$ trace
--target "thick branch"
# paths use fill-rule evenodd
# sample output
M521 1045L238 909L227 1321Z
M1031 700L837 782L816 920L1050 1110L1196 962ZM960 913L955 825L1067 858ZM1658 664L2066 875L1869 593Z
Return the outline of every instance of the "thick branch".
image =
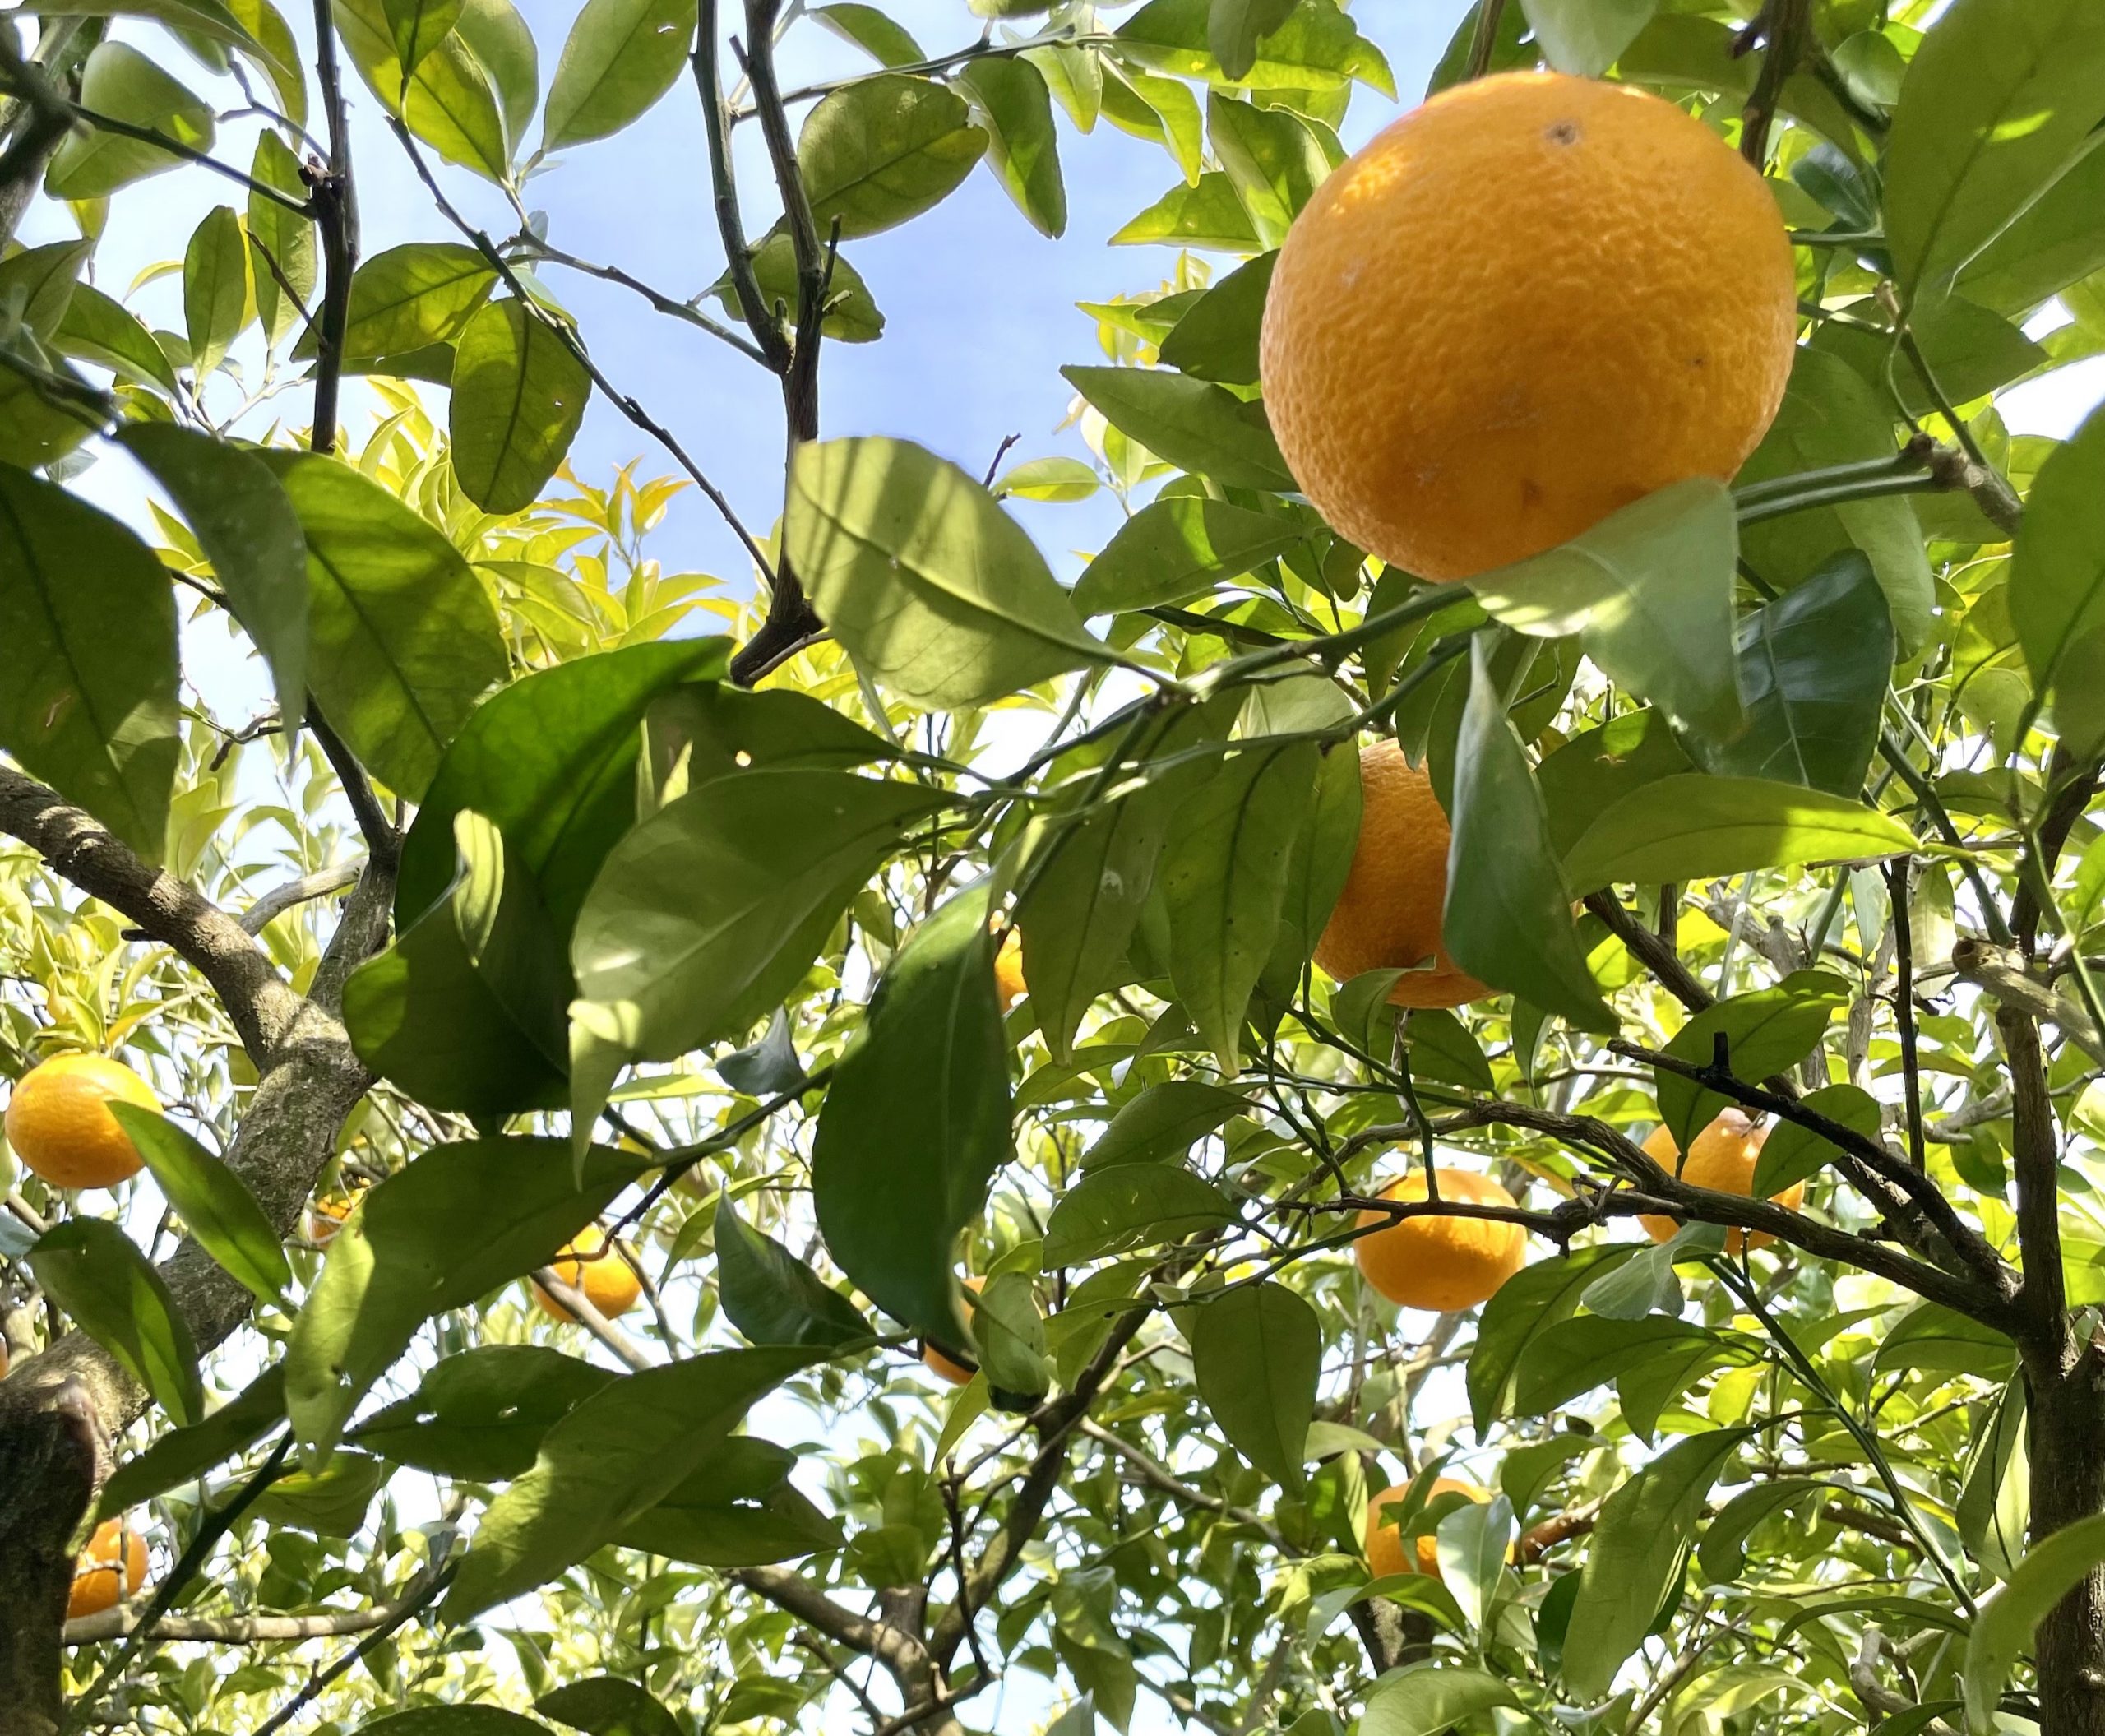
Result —
M1952 948L1952 962L1956 976L1980 988L2005 1007L2056 1026L2066 1037L2099 1062L2105 1063L2105 1035L2080 1003L2030 975L2018 952L1969 936L1960 939Z
M1668 942L1645 927L1612 892L1603 891L1589 895L1584 901L1586 910L1596 915L1640 962L1690 1012L1700 1012L1714 1004L1714 998L1688 969Z
M331 865L279 886L257 899L238 919L239 927L251 936L257 935L277 917L301 905L324 898L354 884L361 874L362 863L347 863Z
M401 1603L379 1603L366 1608L301 1616L271 1615L218 1618L168 1614L155 1623L143 1637L148 1644L186 1641L240 1645L276 1643L363 1633L388 1625L404 1610ZM126 1637L135 1632L141 1612L128 1606L67 1621L64 1632L65 1645L72 1646Z
M2017 1192L2016 1220L2024 1278L2020 1299L2043 1341L2059 1342L2066 1303L2058 1218L2058 1145L2044 1058L2036 1023L2023 1012L2005 1005L1997 1012L1996 1023L2007 1065L2012 1093L2013 1169Z

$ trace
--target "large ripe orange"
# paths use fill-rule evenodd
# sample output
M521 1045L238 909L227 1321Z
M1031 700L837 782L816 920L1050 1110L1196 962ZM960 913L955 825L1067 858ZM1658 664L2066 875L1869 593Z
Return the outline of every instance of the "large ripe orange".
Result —
M1462 1310L1483 1303L1525 1262L1527 1232L1520 1224L1494 1220L1431 1214L1393 1221L1375 1210L1365 1210L1358 1219L1360 1228L1386 1223L1390 1226L1359 1237L1353 1243L1362 1275L1382 1295L1401 1306L1439 1312ZM1512 1208L1517 1202L1504 1187L1487 1176L1442 1166L1437 1171L1441 1200ZM1384 1191L1382 1197L1402 1201L1423 1201L1428 1197L1422 1167Z
M603 1234L569 1243L549 1264L557 1278L580 1292L604 1318L612 1321L633 1308L641 1294L641 1280L621 1252ZM576 1317L536 1282L532 1287L536 1303L547 1316L560 1322L568 1322Z
M149 1561L144 1537L118 1518L100 1524L77 1561L67 1608L68 1619L100 1613L136 1593L144 1582Z
M1705 126L1669 103L1630 87L1533 72L1489 77L1449 89L1390 126L1324 183L1288 233L1270 284L1261 336L1264 401L1284 456L1309 498L1344 536L1413 573L1441 581L1469 577L1562 543L1648 493L1694 475L1728 479L1757 443L1779 407L1790 369L1797 322L1793 249L1761 176Z
M1698 1133L1686 1159L1680 1158L1677 1144L1665 1125L1656 1127L1643 1143L1643 1149L1659 1165L1693 1185L1742 1197L1750 1196L1756 1166L1769 1129L1756 1126L1739 1108L1728 1108ZM1645 1215L1639 1220L1654 1242L1667 1242L1682 1226L1677 1220L1663 1215ZM1801 1182L1770 1198L1793 1210L1803 1201L1804 1184ZM1727 1234L1727 1251L1737 1255L1747 1243L1744 1232L1734 1228ZM1756 1249L1773 1241L1773 1236L1756 1232L1750 1244Z
M1453 1007L1491 993L1486 986L1456 968L1440 941L1451 829L1425 772L1410 766L1395 740L1385 740L1361 752L1362 813L1360 831L1348 878L1314 951L1314 961L1339 983L1377 967L1405 970L1387 998L1402 1007Z
M963 1386L972 1378L974 1371L955 1361L931 1343L924 1345L921 1357L924 1365L953 1385ZM969 1275L960 1280L965 1288L976 1294L983 1288L984 1278Z
M1025 975L1022 943L1019 932L1011 928L998 948L995 961L995 973L1001 1012L1005 1015L1029 992Z
M1365 1556L1375 1578L1415 1572L1443 1578L1438 1560L1436 1538L1432 1535L1422 1535L1411 1539L1411 1552L1407 1556L1404 1540L1396 1525L1380 1524L1380 1516L1384 1507L1401 1501L1410 1487L1409 1482L1388 1488L1370 1499L1367 1515ZM1427 1505L1441 1494L1458 1491L1478 1503L1489 1500L1488 1491L1464 1480L1444 1476L1436 1479L1426 1495Z
M39 1063L16 1083L7 1109L4 1126L8 1143L25 1165L54 1187L73 1189L113 1187L136 1174L141 1158L109 1108L113 1099L157 1110L160 1104L146 1081L119 1062L101 1055L67 1053Z

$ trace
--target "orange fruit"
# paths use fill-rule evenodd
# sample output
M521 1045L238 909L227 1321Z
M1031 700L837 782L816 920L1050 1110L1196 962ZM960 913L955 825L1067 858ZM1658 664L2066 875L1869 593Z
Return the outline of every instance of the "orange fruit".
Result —
M1314 951L1315 963L1339 983L1377 967L1404 969L1387 999L1401 1007L1451 1007L1487 996L1492 991L1456 968L1441 945L1441 933L1450 833L1449 822L1424 772L1410 766L1394 739L1362 749L1359 761L1362 795L1361 827L1348 878Z
M1706 127L1667 101L1629 87L1547 72L1490 76L1449 89L1388 127L1323 183L1291 229L1276 265L1263 318L1261 368L1265 405L1282 452L1307 496L1340 534L1389 562L1431 581L1461 580L1560 544L1648 493L1691 476L1732 477L1774 419L1791 368L1797 323L1793 253L1764 179Z
M1367 1210L1359 1214L1359 1227L1386 1223L1389 1226L1358 1237L1352 1245L1365 1280L1389 1300L1404 1306L1440 1312L1456 1311L1481 1304L1525 1263L1527 1232L1521 1224L1492 1220L1430 1214L1394 1221L1376 1211ZM1517 1203L1504 1187L1487 1176L1442 1166L1437 1170L1441 1199L1464 1203L1512 1207ZM1424 1174L1421 1168L1385 1190L1382 1197L1405 1201L1427 1198Z
M105 1056L78 1053L58 1056L39 1064L16 1082L5 1113L7 1140L24 1164L53 1187L70 1189L113 1187L137 1173L141 1158L109 1108L113 1099L158 1111L160 1102L146 1081L126 1065Z
M1760 1152L1768 1134L1766 1126L1756 1127L1741 1109L1728 1107L1696 1136L1686 1158L1682 1158L1671 1133L1663 1123L1643 1141L1643 1149L1659 1165L1693 1185L1743 1197L1749 1196ZM1642 1215L1639 1220L1655 1242L1667 1242L1682 1225L1674 1219L1662 1215ZM1737 1255L1746 1244L1758 1249L1774 1238L1757 1231L1749 1243L1743 1231L1735 1229L1727 1232L1726 1251ZM1803 1201L1804 1184L1801 1182L1770 1198L1793 1210Z
M956 1362L932 1344L925 1344L920 1359L927 1367L952 1384L961 1386L969 1382L975 1371ZM983 1288L984 1279L978 1276L967 1276L960 1280L965 1288L976 1294Z
M633 1308L641 1293L641 1280L610 1239L600 1235L595 1248L586 1252L577 1240L566 1245L549 1263L557 1278L581 1293L604 1318L612 1321ZM551 1319L568 1323L576 1317L536 1282L532 1286L536 1303Z
M1025 973L1020 933L1011 928L997 950L995 963L995 973L1001 1010L1005 1016L1028 992Z
M99 1525L77 1561L67 1612L69 1619L99 1613L109 1609L138 1590L145 1581L149 1558L143 1537L136 1530L128 1529L123 1520L112 1519Z
M1380 1525L1379 1518L1384 1507L1400 1502L1410 1487L1408 1480L1382 1491L1370 1500L1367 1515L1365 1554L1371 1570L1376 1578L1415 1572L1443 1578L1438 1561L1436 1539L1430 1534L1410 1539L1411 1552L1407 1555L1405 1541L1397 1526ZM1428 1506L1436 1497L1451 1492L1460 1492L1474 1502L1483 1502L1491 1498L1487 1491L1465 1480L1443 1476L1435 1479L1425 1498Z
M326 1248L334 1238L347 1219L355 1202L351 1197L318 1197L310 1202L306 1215L306 1229L308 1239L317 1248Z

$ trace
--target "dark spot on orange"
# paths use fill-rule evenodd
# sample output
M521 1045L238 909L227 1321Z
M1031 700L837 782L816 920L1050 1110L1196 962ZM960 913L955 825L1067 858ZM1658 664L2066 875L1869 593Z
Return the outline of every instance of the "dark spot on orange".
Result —
M1524 507L1531 507L1540 504L1543 498L1541 488L1531 478L1523 478L1521 484L1521 498Z
M1690 365L1695 368L1700 369L1707 366L1707 358L1701 354L1698 354L1690 359Z
M1545 129L1544 137L1552 142L1561 145L1570 145L1577 142L1582 134L1578 123L1570 119L1557 121Z

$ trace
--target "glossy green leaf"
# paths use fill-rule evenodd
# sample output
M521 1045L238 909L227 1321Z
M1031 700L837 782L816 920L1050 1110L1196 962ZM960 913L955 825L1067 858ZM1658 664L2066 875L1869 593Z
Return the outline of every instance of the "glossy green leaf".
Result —
M743 1224L728 1197L719 1204L714 1220L720 1304L730 1322L755 1345L808 1345L827 1348L865 1340L873 1336L869 1324L849 1299L823 1282L811 1267L771 1238Z
M1200 1079L1174 1079L1147 1086L1120 1109L1099 1139L1084 1153L1080 1163L1086 1170L1122 1164L1181 1160L1194 1142L1214 1132L1234 1116L1248 1112L1252 1105L1245 1094Z
M1208 476L1228 486L1286 491L1294 487L1259 403L1240 400L1222 387L1161 369L1071 366L1062 368L1062 376L1120 432L1175 466Z
M844 238L872 234L904 222L938 203L958 185L988 148L988 135L972 123L965 99L939 84L895 74L884 74L854 83L821 99L807 116L798 140L797 155L815 220L823 235L838 218Z
M275 345L303 319L303 303L312 294L318 276L317 238L314 222L252 188L246 205L247 239L252 256L251 272L257 310L267 341ZM252 179L303 201L308 196L298 155L271 129L259 132L249 171Z
M177 382L175 370L152 334L134 313L90 284L76 284L53 340L53 347L63 355L110 368L120 379L156 386L173 394Z
M1959 297L2020 320L2051 297L2105 269L2105 150L2095 134L2070 167L1960 271L1955 287Z
M795 457L783 534L786 553L813 602L862 671L919 704L943 710L982 702L1102 660L1106 651L1087 632L1034 544L974 478L914 444L864 437L804 445Z
M305 702L310 608L306 538L289 498L269 466L248 450L171 423L136 422L120 428L116 437L170 494L208 558L230 609L266 659L283 715L297 715Z
M1566 855L1564 869L1570 885L1580 893L1612 883L1654 884L1715 877L1756 868L1907 854L1914 848L1914 836L1893 817L1850 800L1793 785L1746 778L1684 774L1658 779L1617 800L1594 821Z
M143 1106L112 1100L109 1108L189 1234L218 1264L264 1303L279 1303L292 1276L280 1237L242 1178L175 1123Z
M333 16L352 62L382 107L391 114L400 113L411 131L446 160L500 183L509 174L511 150L506 119L491 72L464 38L468 15L464 9L457 29L422 60L409 80L405 99L403 73L385 0L331 0Z
M1438 1520L1435 1532L1436 1559L1444 1586L1455 1599L1470 1627L1482 1632L1497 1605L1509 1553L1515 1542L1515 1516L1511 1502L1501 1493L1484 1502L1465 1500Z
M1257 58L1259 39L1280 28L1294 10L1295 0L1211 0L1207 11L1206 43L1225 77L1238 81L1248 76Z
M362 473L328 456L272 452L264 455L290 499L305 535L310 586L309 678L312 692L336 730L367 766L390 788L412 799L423 796L445 749L487 690L506 676L508 662L495 610L482 586L447 537Z
M1523 11L1546 62L1556 72L1589 78L1599 78L1659 12L1660 0L1522 0Z
M456 339L488 298L498 279L488 262L476 249L452 243L423 243L395 247L365 260L354 274L345 335L346 354L360 357L391 356Z
M164 1280L118 1224L100 1218L76 1216L56 1224L40 1236L26 1260L44 1294L142 1385L177 1425L193 1424L202 1414L201 1386L192 1336Z
M178 753L176 618L169 579L160 562L129 529L58 486L21 470L0 465L0 744L27 771L87 810L149 861L160 859Z
M1204 497L1177 496L1150 503L1125 521L1083 573L1072 594L1075 607L1086 615L1102 615L1182 602L1202 595L1292 548L1302 539L1303 527L1293 520L1252 512Z
M1056 238L1066 231L1067 206L1049 92L1043 76L1034 65L1017 57L983 58L965 66L957 80L971 104L973 118L987 135L986 159L1006 192L1031 224L1043 234Z
M1881 1334L1872 1362L1874 1375L1899 1369L1972 1374L2001 1383L2013 1374L2016 1349L2010 1339L1995 1329L1932 1302L1918 1303Z
M1783 1192L1839 1160L1840 1150L1816 1132L1795 1123L1780 1121L1772 1124L1759 1155L1750 1191L1757 1197L1768 1197ZM1839 1082L1805 1094L1803 1105L1868 1137L1878 1138L1882 1118L1878 1101L1859 1086Z
M1217 170L1203 173L1194 184L1180 184L1119 229L1109 238L1113 245L1164 243L1237 254L1256 254L1263 250L1254 227L1226 174Z
M1505 1680L1489 1671L1465 1664L1420 1663L1386 1679L1369 1697L1359 1725L1360 1736L1436 1736L1494 1708L1516 1706L1520 1702Z
M1616 1021L1599 997L1571 919L1571 895L1550 845L1545 805L1492 673L1483 636L1472 643L1472 678L1457 751L1446 897L1440 937L1459 966L1492 987L1507 989L1586 1030L1613 1030Z
M541 1584L599 1549L668 1497L719 1447L755 1401L815 1358L808 1349L770 1349L710 1353L618 1379L584 1400L548 1431L533 1469L496 1498L482 1520L442 1610L446 1620L460 1620Z
M1210 286L1182 315L1158 348L1161 364L1198 378L1227 384L1255 385L1259 378L1259 342L1263 312L1277 255L1271 252L1240 266Z
M285 1418L283 1364L272 1364L242 1391L197 1423L159 1435L145 1450L122 1463L101 1488L94 1512L98 1521L121 1515L201 1474L247 1449Z
M840 1548L844 1539L838 1526L788 1481L796 1456L771 1443L747 1436L734 1436L713 1449L669 1495L620 1530L616 1540L626 1547L710 1567L736 1569Z
M682 1728L662 1703L636 1683L609 1674L572 1682L538 1698L534 1709L544 1716L585 1733L585 1736L682 1736Z
M508 299L483 305L461 331L456 347L449 423L454 473L464 493L493 514L517 512L533 504L564 459L584 416L592 387L587 370L548 321L517 299Z
M1315 1309L1294 1291L1275 1281L1233 1289L1196 1307L1187 1318L1197 1390L1223 1434L1251 1464L1291 1491L1304 1488L1303 1456L1321 1372L1323 1335Z
M347 1441L389 1460L443 1475L480 1482L505 1481L521 1476L531 1467L548 1429L618 1375L544 1345L494 1344L481 1345L446 1357L432 1368L413 1395L375 1412L348 1432Z
M1466 1382L1474 1425L1480 1433L1511 1405L1519 1362L1536 1335L1572 1315L1586 1289L1638 1250L1626 1244L1599 1244L1530 1263L1502 1285L1484 1305L1478 1319L1476 1341L1467 1365Z
M1134 1248L1176 1240L1199 1231L1222 1227L1233 1220L1233 1204L1214 1186L1184 1169L1157 1164L1122 1164L1095 1169L1070 1187L1056 1203L1048 1218L1043 1258L1048 1268L1079 1265Z
M1840 976L1809 970L1794 972L1774 985L1732 997L1691 1016L1667 1046L1665 1053L1693 1066L1710 1066L1719 1036L1726 1039L1731 1073L1751 1086L1792 1068L1817 1044L1834 1014L1848 1006L1852 986ZM1660 1067L1654 1081L1662 1118L1679 1150L1687 1152L1697 1135L1733 1099Z
M1546 1325L1530 1338L1515 1367L1513 1405L1516 1415L1543 1416L1628 1373L1672 1358L1699 1354L1719 1343L1719 1335L1704 1326L1656 1313L1629 1319L1586 1313Z
M825 338L854 344L875 341L885 330L885 320L862 276L845 258L836 254L832 262L821 331ZM794 309L798 303L798 289L793 243L786 232L771 232L752 252L756 284L766 306ZM740 301L727 271L710 289L734 317L743 318Z
M1214 152L1254 220L1261 238L1271 243L1281 242L1294 218L1307 204L1332 166L1323 144L1312 130L1288 109L1261 107L1214 91L1206 96L1206 127Z
M210 150L215 136L212 109L133 47L106 39L90 50L82 70L79 103L83 108L159 133L198 151ZM182 166L185 160L151 143L124 134L90 127L68 133L52 157L44 178L44 191L57 199L81 200L103 197L140 179Z
M383 0L383 9L398 65L414 72L432 53L437 49L456 27L462 11L462 0Z
M1649 707L1623 713L1595 729L1580 732L1547 755L1535 769L1548 815L1551 847L1562 858L1603 811L1624 795L1659 778L1691 771L1691 763L1662 715Z
M244 324L252 302L248 243L240 220L230 207L220 205L209 212L192 234L186 252L183 274L183 305L193 371L199 378L215 370Z
M541 150L550 152L617 132L647 112L685 72L696 25L696 0L587 0L573 24L557 66L544 112Z
M367 1455L341 1451L317 1470L296 1471L277 1479L255 1503L253 1511L270 1525L306 1530L321 1539L348 1539L362 1529L368 1510L389 1474L386 1464Z
M2105 629L2105 412L2093 411L2070 439L2055 449L2035 477L2014 553L2008 590L2009 612L2036 687L2043 690L2070 682L2083 683L2091 675L2094 651L2085 646Z
M368 1191L329 1245L328 1257L294 1324L285 1363L288 1412L311 1465L325 1460L366 1391L405 1349L426 1317L475 1301L497 1286L541 1267L588 1224L643 1166L633 1157L604 1150L590 1151L581 1185L576 1183L564 1141L554 1139L503 1138L438 1146Z
M2105 1515L2076 1521L2033 1545L2002 1588L1983 1603L1967 1643L1962 1671L1969 1736L1993 1736L2000 1724L1996 1709L2010 1672L2032 1641L2038 1625L2066 1595L2105 1560Z

